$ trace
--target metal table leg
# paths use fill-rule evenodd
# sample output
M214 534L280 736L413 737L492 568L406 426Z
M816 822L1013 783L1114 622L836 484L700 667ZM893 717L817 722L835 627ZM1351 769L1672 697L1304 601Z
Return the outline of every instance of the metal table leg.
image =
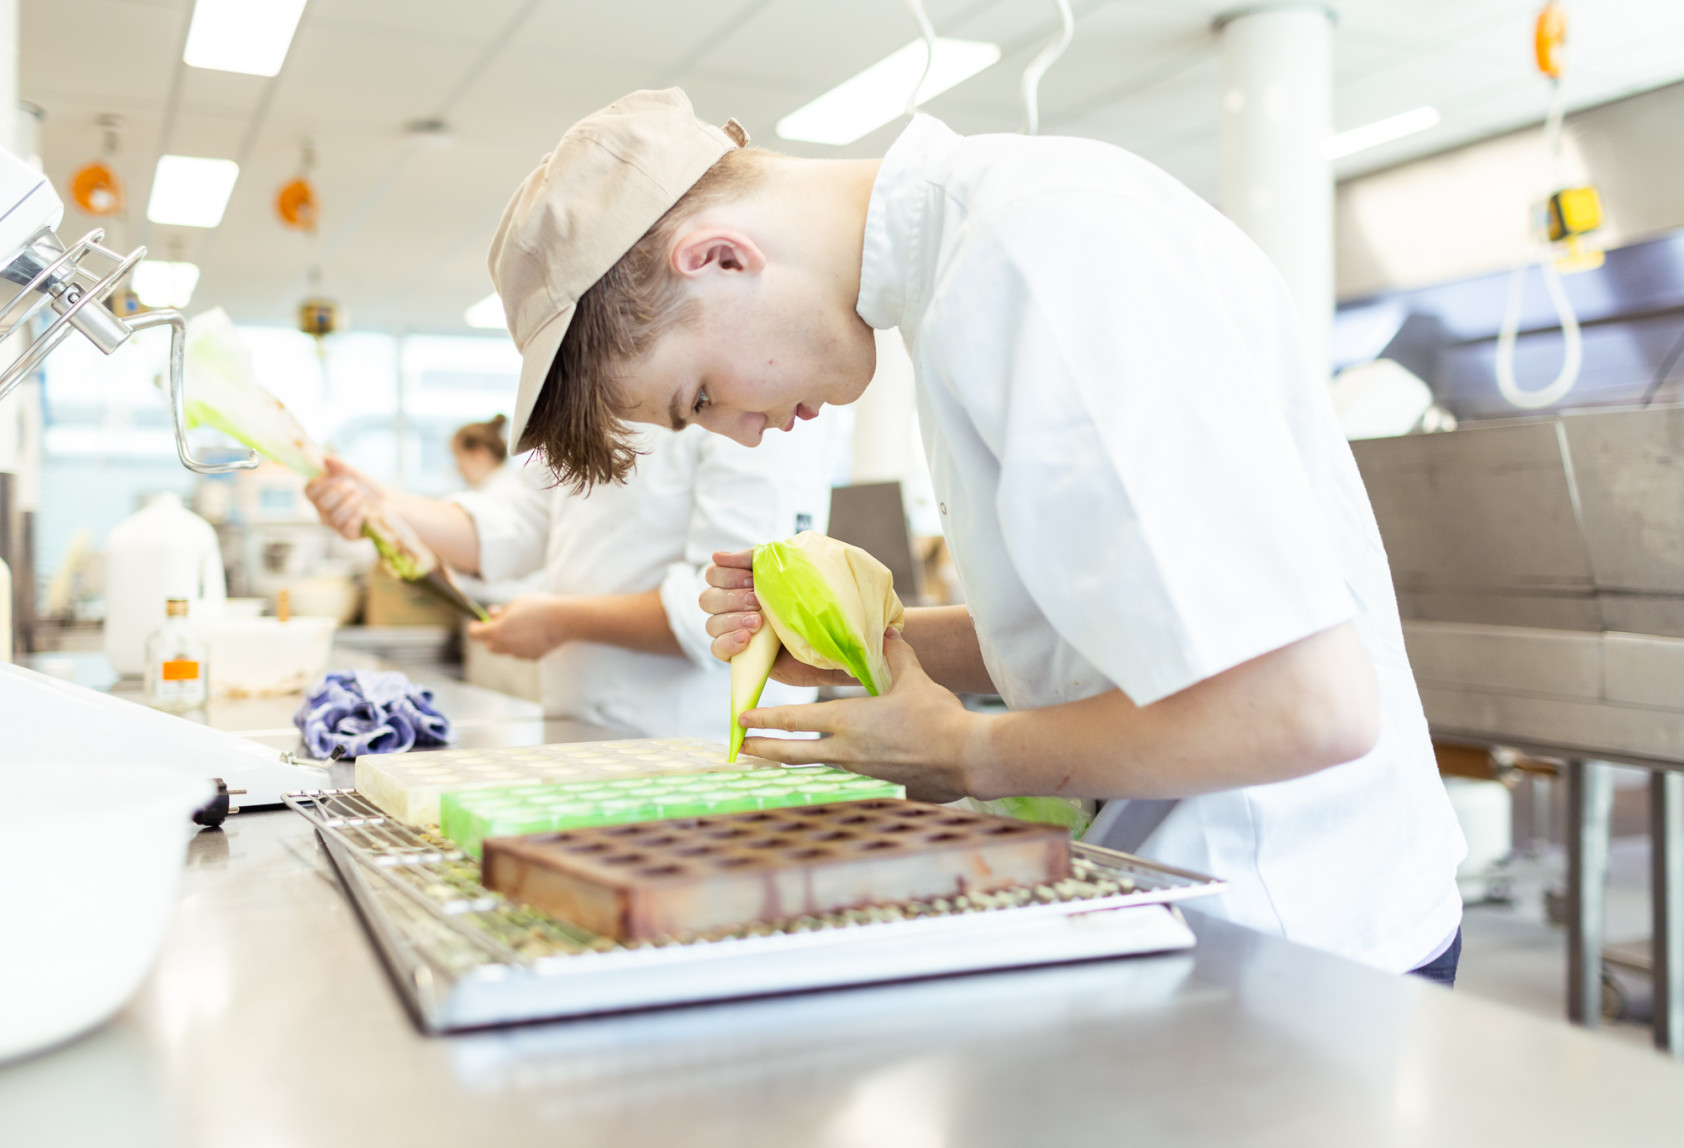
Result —
M1684 773L1672 770L1655 770L1650 779L1653 934L1652 942L1653 1010L1653 1034L1656 1047L1684 1058Z
M1598 1027L1601 1017L1604 898L1607 871L1612 800L1611 772L1604 762L1573 759L1567 763L1568 945L1568 1020L1592 1028Z

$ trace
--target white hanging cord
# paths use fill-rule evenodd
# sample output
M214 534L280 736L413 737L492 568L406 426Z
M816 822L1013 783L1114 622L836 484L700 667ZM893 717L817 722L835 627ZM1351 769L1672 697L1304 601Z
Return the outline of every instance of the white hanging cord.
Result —
M1517 267L1511 274L1506 308L1496 350L1496 376L1500 392L1511 405L1524 409L1536 409L1553 405L1565 397L1577 380L1582 364L1582 339L1577 318L1567 297L1552 255L1548 251L1539 263L1546 290L1560 322L1564 340L1564 359L1560 372L1548 386L1534 391L1521 390L1516 380L1514 370L1515 345L1520 321L1522 292L1527 266Z
M1566 104L1564 83L1558 78L1551 78L1551 99L1544 129L1544 143L1550 162L1550 180L1552 189L1561 186L1564 180L1562 159L1563 149L1563 129Z
M1073 37L1074 19L1069 0L1052 0L1059 14L1060 28L1057 34L1029 64L1022 76L1021 87L1026 114L1026 135L1038 135L1039 123L1038 89L1042 78L1067 49Z
M1564 341L1562 369L1549 385L1534 391L1521 390L1514 373L1514 354L1521 314L1522 289L1529 265L1523 264L1511 271L1507 302L1497 344L1495 360L1496 379L1500 393L1513 406L1524 409L1537 409L1555 404L1565 397L1577 381L1582 365L1582 338L1578 321L1560 279L1553 251L1546 246L1538 261L1546 291L1560 323ZM1563 129L1566 103L1564 86L1559 77L1551 80L1551 101L1544 128L1544 140L1549 166L1549 191L1565 186L1563 155Z
M914 115L919 104L918 97L932 69L936 48L936 39L935 32L922 0L907 0L908 7L917 23L926 47L926 60L918 80L909 94L905 106L905 113L909 116Z

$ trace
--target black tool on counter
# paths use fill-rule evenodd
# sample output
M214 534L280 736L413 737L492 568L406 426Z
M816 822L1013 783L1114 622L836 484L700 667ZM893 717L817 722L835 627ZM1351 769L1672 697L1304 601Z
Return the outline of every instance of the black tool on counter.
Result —
M230 805L230 797L244 795L247 791L243 789L230 790L222 778L213 778L217 788L217 793L213 800L193 813L193 821L200 826L206 828L218 828L229 815L239 812L239 807Z

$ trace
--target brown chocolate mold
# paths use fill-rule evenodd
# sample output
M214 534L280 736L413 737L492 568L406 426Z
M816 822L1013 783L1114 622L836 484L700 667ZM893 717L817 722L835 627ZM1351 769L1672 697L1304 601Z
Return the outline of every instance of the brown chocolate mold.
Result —
M483 885L598 933L624 940L677 936L726 926L828 913L862 906L979 893L1062 880L1071 874L1069 833L1063 828L903 800L871 800L592 828L484 841Z

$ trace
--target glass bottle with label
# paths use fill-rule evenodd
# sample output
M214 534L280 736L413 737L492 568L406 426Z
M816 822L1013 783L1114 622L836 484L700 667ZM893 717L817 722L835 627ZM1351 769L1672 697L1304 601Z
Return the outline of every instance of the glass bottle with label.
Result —
M149 705L165 711L183 712L204 706L207 696L207 668L204 643L190 628L187 618L187 600L168 599L164 624L147 639L146 699Z

